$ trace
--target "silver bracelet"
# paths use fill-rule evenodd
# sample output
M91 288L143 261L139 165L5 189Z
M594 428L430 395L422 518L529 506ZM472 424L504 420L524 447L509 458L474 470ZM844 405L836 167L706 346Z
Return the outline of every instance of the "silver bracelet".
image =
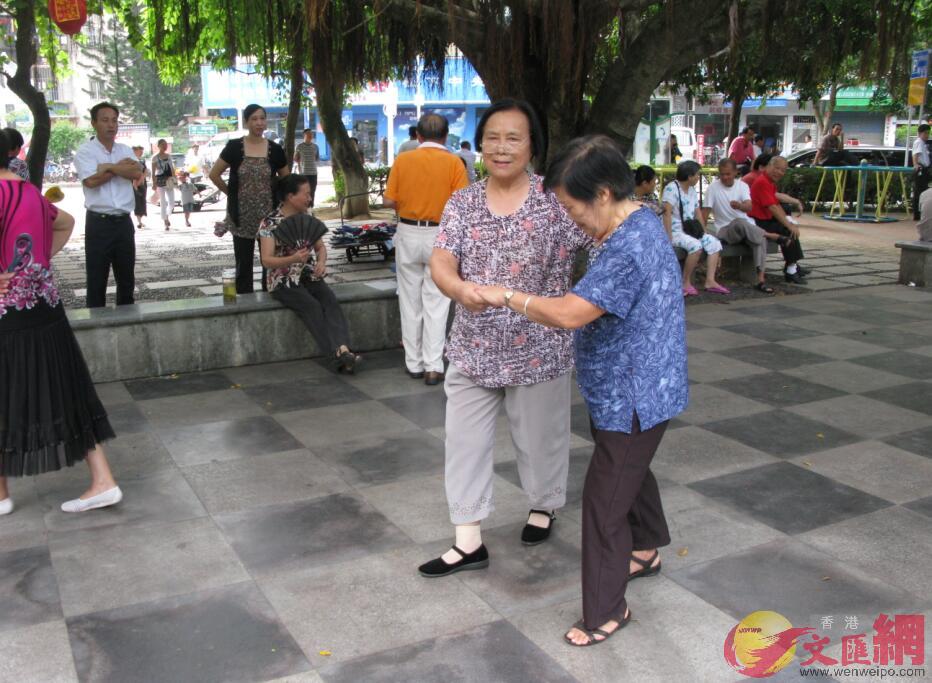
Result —
M523 313L526 318L528 315L528 305L530 301L533 297L529 295L526 299L525 303L523 307Z

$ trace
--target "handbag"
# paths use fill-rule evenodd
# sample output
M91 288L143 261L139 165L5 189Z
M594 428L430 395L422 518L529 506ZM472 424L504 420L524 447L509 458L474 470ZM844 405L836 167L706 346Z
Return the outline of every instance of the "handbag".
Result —
M678 196L682 228L684 233L696 239L701 239L705 233L705 229L701 222L694 218L685 219L681 193L679 183L675 180L676 184Z

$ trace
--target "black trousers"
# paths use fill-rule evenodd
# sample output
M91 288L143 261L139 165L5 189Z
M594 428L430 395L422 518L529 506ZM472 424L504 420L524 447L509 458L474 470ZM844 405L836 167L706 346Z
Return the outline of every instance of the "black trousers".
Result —
M781 245L781 250L786 264L793 264L804 258L804 254L799 239L793 238L793 241L788 245ZM762 220L755 217L756 224L766 232L792 237L792 233L783 225L775 219Z
M932 168L928 167L922 167L914 175L914 184L912 204L913 208L913 219L918 221L920 218L919 196L927 189L932 179Z
M586 475L582 505L582 571L583 617L587 628L598 628L611 619L622 620L627 608L625 597L632 551L653 549L668 545L670 538L656 480L650 469L650 464L668 424L663 422L642 433L636 413L631 433L601 431L590 425L595 444L594 452Z
M315 202L315 198L317 183L317 175L315 174L313 175L304 175L303 177L307 179L310 185L310 195L311 197L310 206L314 208Z
M271 292L271 296L296 313L313 336L321 353L325 355L333 355L340 346L349 345L349 334L347 320L331 288L323 281L311 281L297 287L281 287Z
M130 214L107 216L89 211L86 214L85 241L87 308L106 306L106 290L111 267L116 285L116 305L133 304L135 279L134 273L136 249L135 244L135 230Z
M858 166L859 164L858 158L851 152L844 150L835 150L831 152L830 151L821 165L830 167L841 166Z
M257 240L255 239L233 236L234 253L236 274L236 293L241 294L254 293L254 257ZM262 291L267 291L266 271L263 267L261 282Z

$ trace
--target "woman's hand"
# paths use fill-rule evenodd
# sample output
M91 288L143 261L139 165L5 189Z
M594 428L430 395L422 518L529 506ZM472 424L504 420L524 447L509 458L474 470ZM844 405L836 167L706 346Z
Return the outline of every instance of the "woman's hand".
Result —
M300 263L306 263L310 255L310 251L309 248L304 248L294 253L291 257L291 263L299 264Z
M476 291L483 301L490 306L495 307L505 307L504 295L506 291L504 287L496 286L479 286Z
M318 260L315 265L313 272L314 276L318 278L323 278L326 274L326 261Z
M9 283L15 273L0 273L0 297L6 294L9 288Z
M469 311L475 313L479 313L487 309L489 304L480 296L479 291L480 286L468 281L463 281L458 290L456 298L457 302L464 306Z

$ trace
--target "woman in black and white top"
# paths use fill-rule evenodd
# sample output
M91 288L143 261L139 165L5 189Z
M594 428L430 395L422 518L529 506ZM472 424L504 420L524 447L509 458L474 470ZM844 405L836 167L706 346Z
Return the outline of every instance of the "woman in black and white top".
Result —
M166 139L159 139L157 143L158 153L153 156L151 166L153 184L158 194L161 214L167 232L171 228L170 216L173 211L175 199L174 195L175 181L175 171L172 159L167 150L168 145Z
M251 104L244 109L243 118L248 134L241 138L229 140L211 170L209 177L219 190L227 195L227 224L233 236L236 268L236 291L240 294L253 292L253 267L256 241L260 223L275 207L275 176L287 176L290 172L284 150L280 145L264 137L266 126L266 110L259 105ZM222 174L230 169L228 182L223 180ZM263 280L263 290L267 286Z

